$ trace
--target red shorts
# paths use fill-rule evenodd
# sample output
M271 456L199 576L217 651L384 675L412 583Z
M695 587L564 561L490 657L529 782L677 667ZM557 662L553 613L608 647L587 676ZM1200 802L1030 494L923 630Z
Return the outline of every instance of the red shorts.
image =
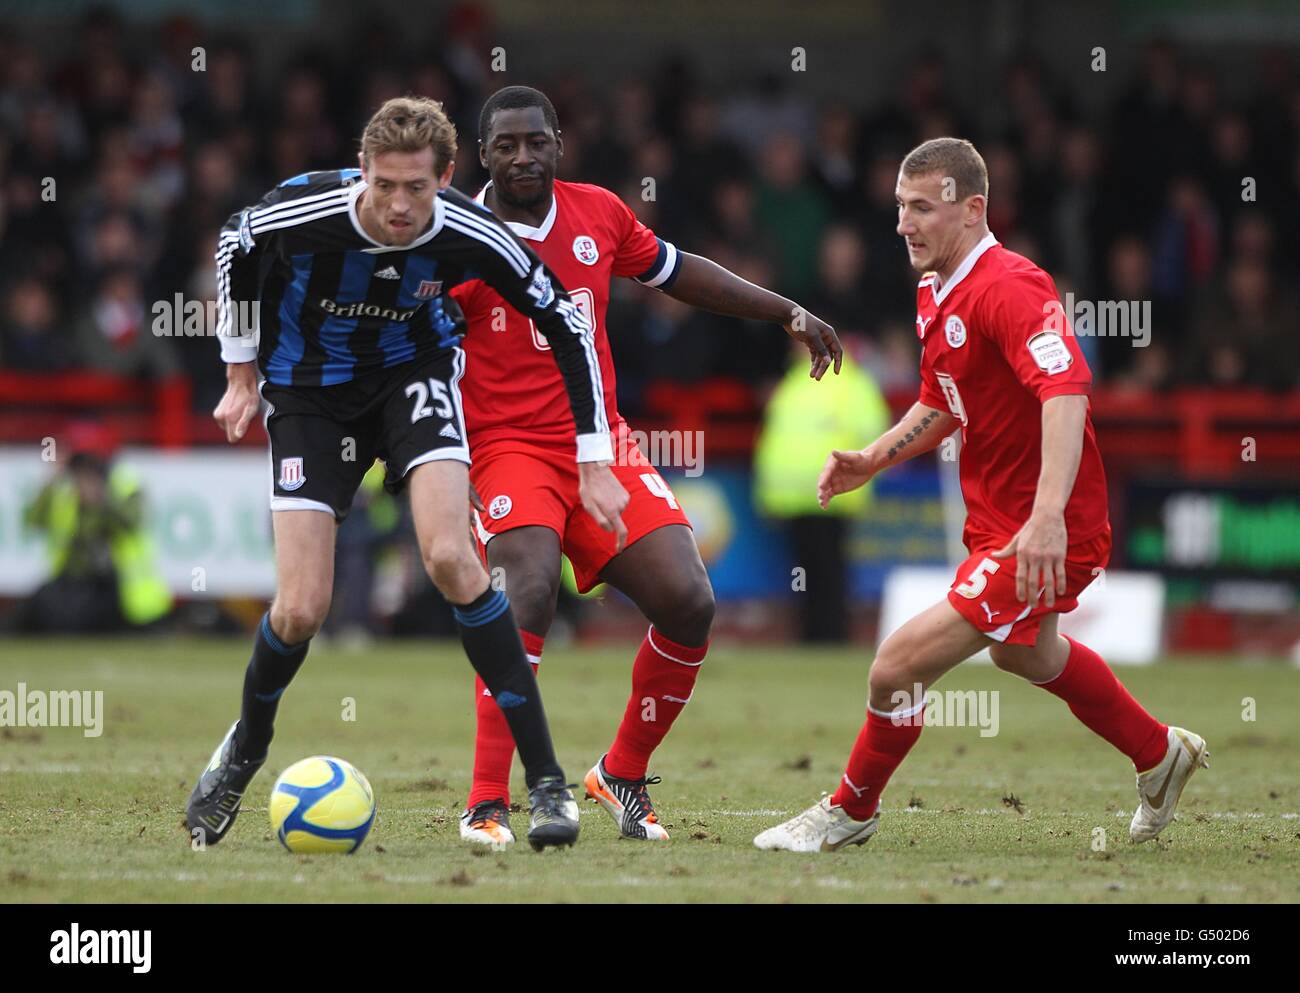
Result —
M994 559L991 554L1004 546L1011 538L981 539L968 546L973 552L958 568L947 599L961 615L987 637L1006 644L1032 645L1036 642L1042 619L1050 613L1066 613L1076 608L1078 596L1108 564L1111 550L1111 532L1109 527L1093 538L1068 547L1065 565L1067 593L1056 596L1054 607L1046 607L1041 598L1030 604L1016 599L1015 578L1017 564L1014 558Z
M571 449L514 441L487 445L484 450L474 450L470 477L488 512L474 512L476 536L481 554L486 558L486 543L494 536L522 526L547 526L559 536L564 554L571 560L579 592L587 592L599 583L599 573L616 553L616 536L600 527L580 504L578 466ZM667 484L637 446L615 446L616 457L612 470L629 495L629 503L622 516L628 532L625 548L660 527L674 524L691 525Z

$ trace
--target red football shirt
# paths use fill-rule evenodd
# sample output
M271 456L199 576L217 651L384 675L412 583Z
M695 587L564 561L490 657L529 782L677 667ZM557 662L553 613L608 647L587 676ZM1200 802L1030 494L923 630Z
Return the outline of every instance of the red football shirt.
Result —
M991 233L978 244L941 286L935 273L928 273L918 284L917 331L922 340L920 402L950 412L961 424L960 480L967 510L966 545L989 539L1003 544L1028 520L1034 502L1041 462L1042 404L1054 396L1090 393L1091 373L1075 339L1063 322L1057 291L1049 275L1027 259L1002 247ZM1064 513L1070 545L1091 539L1106 529L1108 521L1106 480L1090 416L1085 421L1082 455L1075 483Z
M464 311L469 328L463 343L468 355L463 383L463 403L472 453L495 442L525 440L535 444L572 446L575 428L563 381L548 344L530 320L511 307L482 280L471 280L450 291ZM597 186L556 181L551 209L540 227L506 222L543 259L593 325L608 426L616 429L622 421L617 411L614 367L605 322L612 276L632 277L649 286L666 287L675 279L679 265L677 249L656 237L613 192ZM476 198L482 204L486 189Z

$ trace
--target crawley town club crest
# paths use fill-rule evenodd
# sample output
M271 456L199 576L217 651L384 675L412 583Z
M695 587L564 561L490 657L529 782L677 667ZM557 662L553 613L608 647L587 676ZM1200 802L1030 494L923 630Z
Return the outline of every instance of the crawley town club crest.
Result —
M422 280L416 290L414 295L417 299L424 300L432 299L442 292L443 281L439 280Z
M967 329L959 316L953 315L947 318L944 329L947 342L951 348L958 348L965 344L967 337Z
M595 239L588 235L580 235L573 241L573 252L577 260L588 266L594 265L599 260L599 252Z
M302 457L283 458L280 463L280 474L278 484L284 491L294 491L300 488L306 481Z

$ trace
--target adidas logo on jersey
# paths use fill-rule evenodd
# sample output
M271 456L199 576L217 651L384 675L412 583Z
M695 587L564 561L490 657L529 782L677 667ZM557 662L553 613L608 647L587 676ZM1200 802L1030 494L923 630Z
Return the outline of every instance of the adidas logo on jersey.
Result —
M439 433L440 436L459 441L462 439L452 424L448 423L443 426Z
M391 265L375 273L376 278L393 280L402 278L393 265Z

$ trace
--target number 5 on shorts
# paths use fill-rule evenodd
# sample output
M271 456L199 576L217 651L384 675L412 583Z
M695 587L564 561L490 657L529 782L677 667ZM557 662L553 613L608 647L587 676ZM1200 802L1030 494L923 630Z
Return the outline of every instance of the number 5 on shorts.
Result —
M965 598L975 599L985 590L988 580L988 576L999 571L1000 563L990 558L984 558L968 576L967 581L953 588L955 592Z

